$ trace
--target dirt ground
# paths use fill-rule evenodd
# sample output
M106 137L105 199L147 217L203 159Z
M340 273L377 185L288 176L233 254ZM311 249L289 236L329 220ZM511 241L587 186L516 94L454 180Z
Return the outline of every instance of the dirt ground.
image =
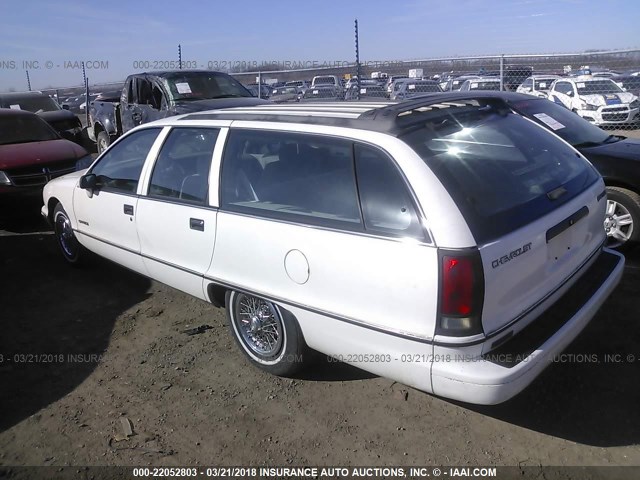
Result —
M640 248L629 255L624 280L582 335L570 347L565 361L554 363L523 393L507 403L487 408L446 401L345 365L319 359L296 379L276 378L249 365L228 333L224 311L99 259L86 269L72 269L63 263L50 232L35 216L26 221L4 223L0 234L0 466L35 465L179 465L346 465L640 465L640 286ZM212 327L190 336L184 331L204 325ZM620 354L618 361L605 361L605 354Z

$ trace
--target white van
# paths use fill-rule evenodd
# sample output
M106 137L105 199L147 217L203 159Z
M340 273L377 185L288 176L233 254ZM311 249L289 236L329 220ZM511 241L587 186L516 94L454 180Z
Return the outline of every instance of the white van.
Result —
M251 363L275 374L288 376L300 368L308 348L436 395L482 404L501 403L521 391L578 335L616 286L623 272L624 257L604 248L605 185L593 166L572 147L544 128L510 110L497 94L439 94L397 104L380 103L264 105L187 114L140 126L114 143L89 169L54 180L45 186L43 214L53 225L64 259L75 265L88 250L218 306L226 305L231 332Z

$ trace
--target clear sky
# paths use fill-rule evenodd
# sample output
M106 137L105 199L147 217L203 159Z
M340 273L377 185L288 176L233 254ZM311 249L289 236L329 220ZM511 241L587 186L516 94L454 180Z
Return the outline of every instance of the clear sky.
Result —
M32 89L82 85L81 60L93 66L87 73L90 83L122 80L130 73L149 69L146 62L177 61L177 44L182 44L183 59L205 68L229 62L299 61L314 62L354 61L354 18L359 20L361 56L363 60L396 60L491 54L577 52L593 49L620 49L640 47L640 0L351 0L302 0L180 1L148 0L89 2L69 0L0 0L0 91L27 89L25 67L29 67Z

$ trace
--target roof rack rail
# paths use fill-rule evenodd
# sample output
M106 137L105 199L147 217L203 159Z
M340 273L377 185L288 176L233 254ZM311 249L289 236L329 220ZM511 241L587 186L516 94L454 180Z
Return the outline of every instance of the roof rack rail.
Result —
M512 96L522 97L522 95L510 92L486 91L462 92L431 93L395 104L377 105L370 103L362 104L363 110L358 109L358 103L351 104L347 102L303 105L260 105L248 107L239 107L192 113L179 117L178 121L205 120L227 120L236 121L245 120L275 122L286 122L366 129L396 136L401 134L413 125L418 125L436 111L451 108L478 107L492 106L509 109L507 99Z
M387 124L385 130L394 131L401 129L419 120L415 114L419 114L436 109L455 107L471 106L478 101L503 106L505 105L505 94L509 96L509 92L478 91L480 92L454 92L425 94L410 100L380 108L369 110L361 114L357 119L372 121L377 123L382 122Z

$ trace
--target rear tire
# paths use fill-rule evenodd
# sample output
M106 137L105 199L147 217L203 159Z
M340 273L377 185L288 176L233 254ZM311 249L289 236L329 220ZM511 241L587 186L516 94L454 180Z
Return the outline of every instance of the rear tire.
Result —
M278 376L290 376L301 370L304 366L304 358L308 353L308 348L305 343L296 319L291 313L264 299L246 293L229 290L226 294L226 303L227 317L231 333L243 352L249 359L252 364L265 371Z
M640 195L630 190L618 187L607 187L607 207L604 225L608 238L608 247L620 250L626 249L640 241Z
M85 261L87 255L87 251L78 241L72 227L68 215L60 202L54 207L53 220L54 230L56 239L64 260L69 264L73 266L81 266Z
M100 131L102 132L99 132L96 138L96 143L98 154L101 154L107 149L111 142L110 136L104 131Z

